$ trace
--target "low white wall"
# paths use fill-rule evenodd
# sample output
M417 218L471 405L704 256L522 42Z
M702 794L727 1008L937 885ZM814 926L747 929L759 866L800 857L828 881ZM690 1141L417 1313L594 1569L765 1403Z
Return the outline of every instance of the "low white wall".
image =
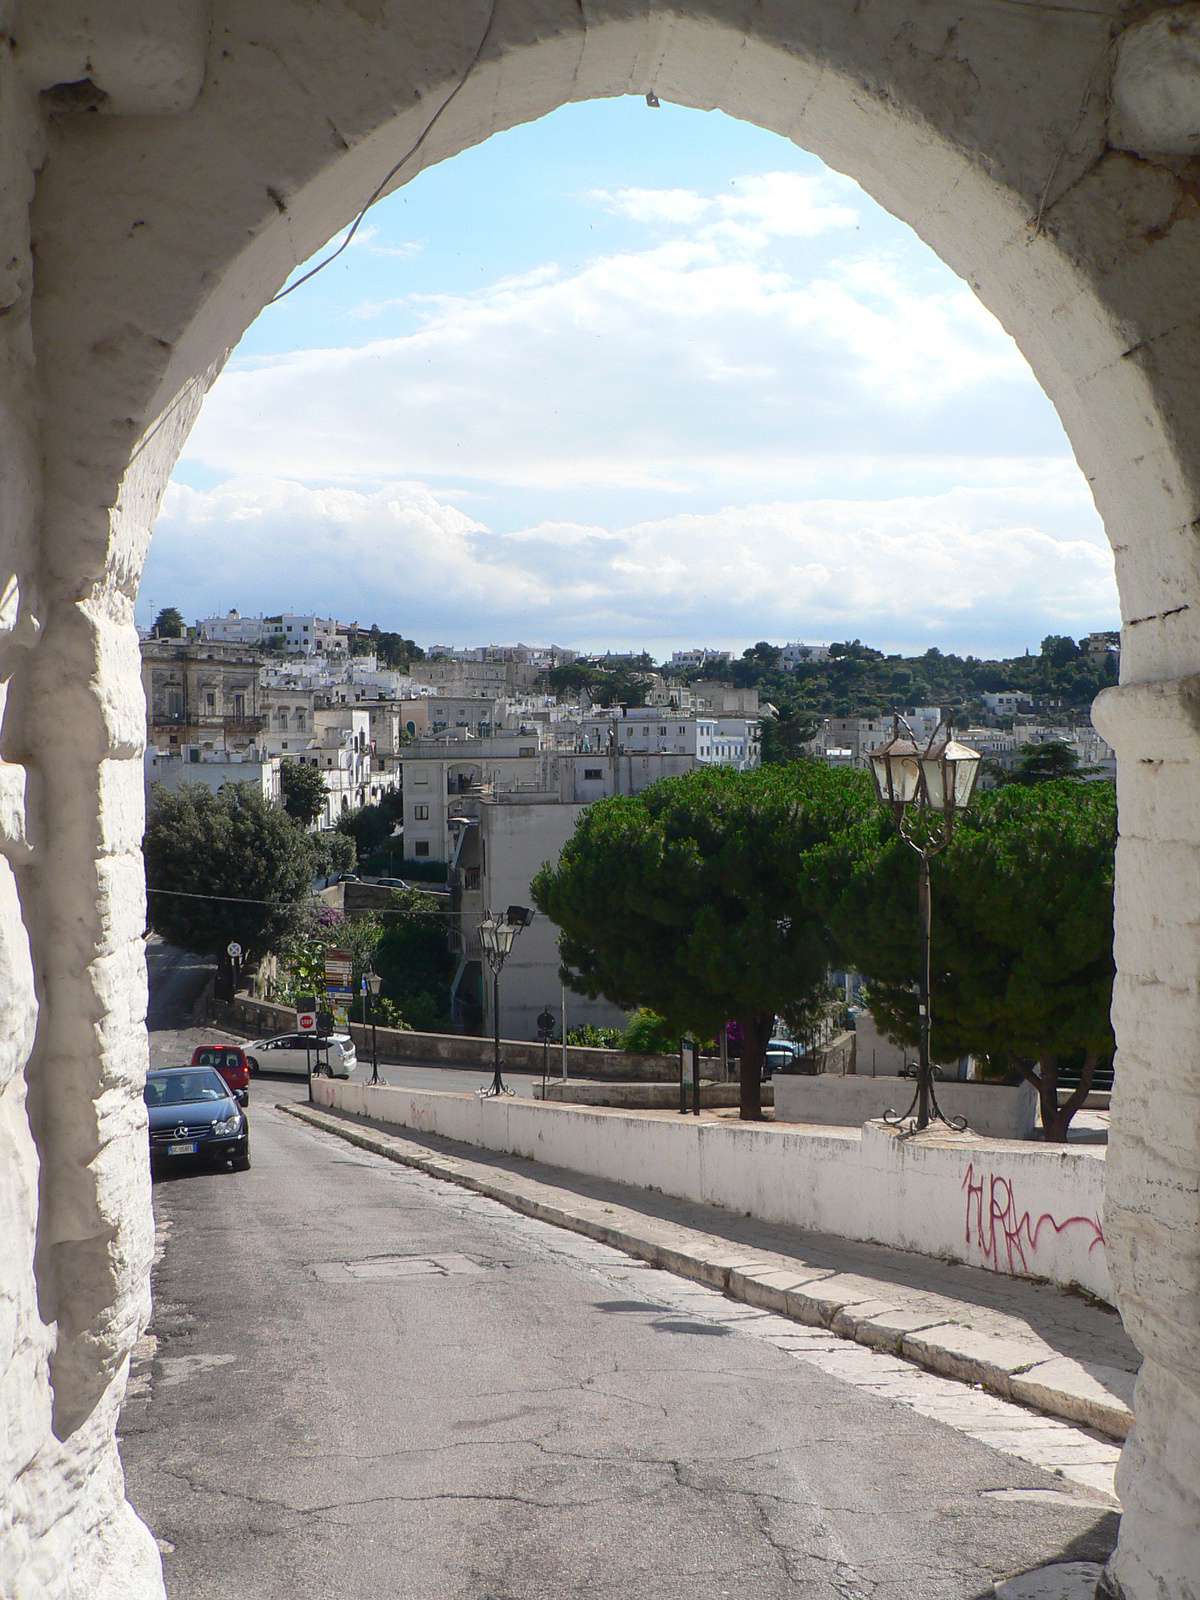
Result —
M869 1120L882 1118L886 1111L904 1112L915 1094L916 1084L910 1079L850 1076L782 1074L772 1076L775 1087L775 1120L808 1124L858 1126ZM953 1081L935 1084L936 1098L946 1117L965 1116L970 1130L988 1138L1026 1139L1034 1131L1038 1097L1028 1082L1014 1087Z
M1103 1237L1104 1148L990 1141L970 1134L908 1138L879 1123L820 1131L772 1124L702 1121L507 1098L485 1100L473 1094L370 1087L354 1081L320 1080L313 1085L317 1102L393 1124L636 1186L653 1185L667 1194L809 1229L1082 1287L1108 1301L1111 1297Z

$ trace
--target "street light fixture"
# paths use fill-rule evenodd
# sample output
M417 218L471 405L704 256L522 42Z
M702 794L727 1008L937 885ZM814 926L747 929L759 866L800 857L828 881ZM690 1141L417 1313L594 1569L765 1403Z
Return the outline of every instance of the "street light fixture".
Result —
M494 1066L494 1077L490 1087L480 1091L482 1097L498 1096L515 1092L505 1086L502 1079L500 1047L499 974L512 949L516 935L533 920L533 911L521 906L509 906L504 913L489 913L479 926L480 944L493 976Z
M980 753L954 739L951 721L944 718L923 750L918 745L906 720L896 715L892 741L870 755L871 770L879 800L892 809L902 839L919 857L919 1062L916 1094L901 1122L917 1107L917 1130L928 1127L931 1109L939 1121L948 1122L936 1102L930 1058L930 859L949 844L955 817L969 808L982 764ZM903 722L906 736L900 735Z
M379 1076L378 1069L376 1016L375 1006L381 987L382 977L369 967L363 976L370 999L371 1044L372 1052L372 1075L368 1083L373 1086L387 1083Z

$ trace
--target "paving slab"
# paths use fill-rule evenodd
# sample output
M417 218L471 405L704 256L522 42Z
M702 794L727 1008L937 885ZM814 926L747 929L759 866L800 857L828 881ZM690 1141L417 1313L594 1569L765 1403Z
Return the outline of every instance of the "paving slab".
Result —
M1123 1440L1133 1421L1130 1400L1140 1358L1110 1307L1028 1280L736 1216L730 1212L450 1142L322 1108L290 1102L278 1109L389 1159L475 1191L521 1212L608 1244L656 1267L713 1287L762 1314L788 1319L816 1336L886 1350L914 1364L1043 1413L1096 1429L1111 1439ZM1082 1467L1107 1460L1111 1474L1111 1445L1092 1451L1086 1439L1067 1452Z

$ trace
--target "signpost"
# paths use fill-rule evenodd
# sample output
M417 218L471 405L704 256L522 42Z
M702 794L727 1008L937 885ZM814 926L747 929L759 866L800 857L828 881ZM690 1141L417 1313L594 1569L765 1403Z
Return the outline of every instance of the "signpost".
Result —
M548 1055L549 1043L555 1027L555 1019L547 1004L543 1006L543 1010L537 1018L538 1034L543 1044L543 1091L542 1098L545 1102L546 1095L548 1072Z
M690 1036L684 1036L680 1042L680 1114L688 1114L688 1092L691 1091L693 1113L698 1116L700 1109L700 1059L700 1050L698 1042Z
M297 997L297 1030L305 1037L306 1049L306 1073L308 1085L308 1100L312 1103L312 1066L309 1039L315 1034L317 1025L316 996L307 995Z
M232 972L232 978L231 1001L236 1000L238 985L240 959L243 953L243 949L239 942L231 941L227 946L227 954L231 960Z
M351 1002L353 998L353 954L350 949L330 948L325 953L324 963L326 1000L335 1007Z

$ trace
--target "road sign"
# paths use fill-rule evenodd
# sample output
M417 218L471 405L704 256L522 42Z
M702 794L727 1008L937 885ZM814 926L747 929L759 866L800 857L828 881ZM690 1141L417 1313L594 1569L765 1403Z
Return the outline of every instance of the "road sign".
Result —
M297 1027L299 1032L315 1034L317 1029L317 1017L315 1011L297 1011Z
M227 953L231 959L236 960L244 953L241 945L235 941L231 941L227 946Z
M349 949L331 948L325 952L324 967L326 998L332 1000L353 998L353 953Z
M555 1030L556 1022L555 1015L546 1008L537 1018L537 1024L540 1038L544 1040L549 1039Z

